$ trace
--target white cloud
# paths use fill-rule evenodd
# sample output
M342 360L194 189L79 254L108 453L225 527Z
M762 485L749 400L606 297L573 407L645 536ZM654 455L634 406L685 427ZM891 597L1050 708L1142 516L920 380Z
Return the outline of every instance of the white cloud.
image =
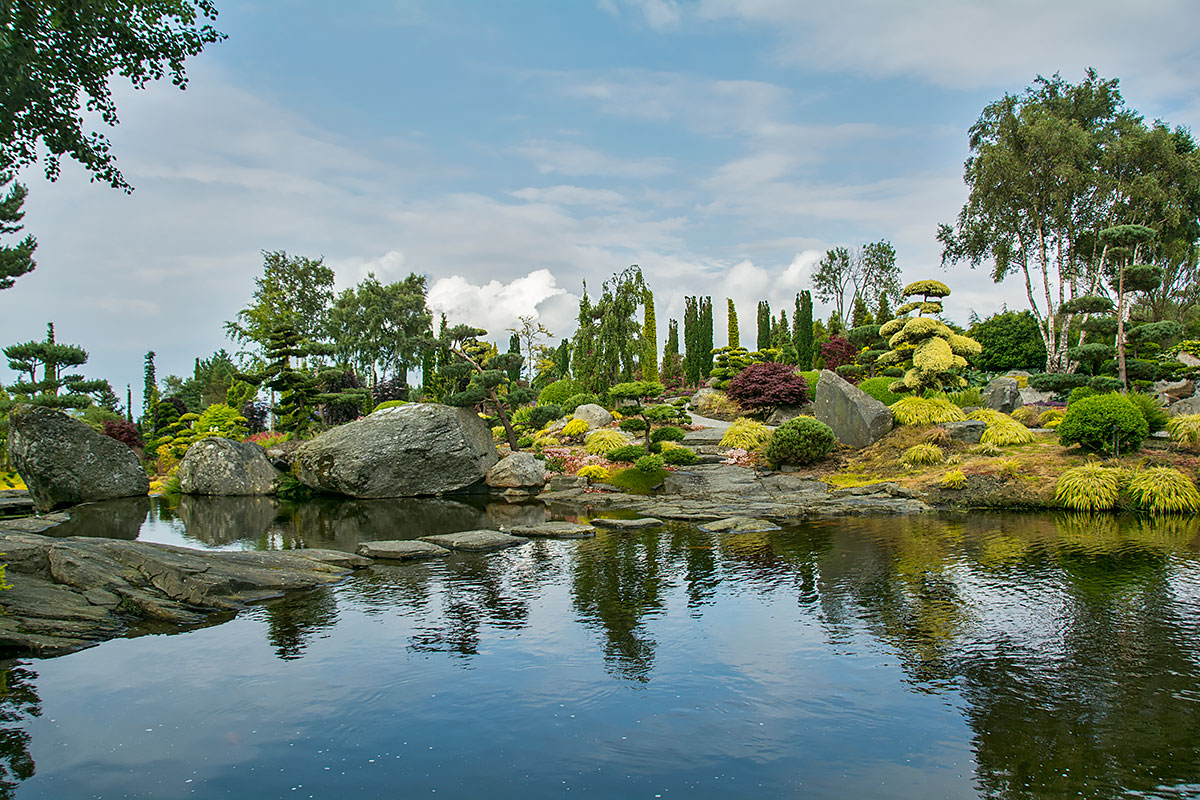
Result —
M564 288L557 286L557 279L549 270L540 269L506 283L495 280L482 284L475 284L459 274L434 281L428 292L428 305L435 315L444 313L450 325L469 324L487 329L491 341L502 342L507 340L506 329L516 326L519 316L530 316L542 320L541 308L549 299L568 294ZM561 319L548 321L561 327Z
M531 140L516 148L515 152L532 162L541 174L558 173L574 176L593 175L638 178L658 177L673 172L670 159L663 157L637 158L621 158L582 145L552 140Z
M511 192L512 196L534 203L545 203L553 205L586 206L611 209L625 204L626 199L620 192L604 189L591 189L568 185L557 185L546 187L530 187Z

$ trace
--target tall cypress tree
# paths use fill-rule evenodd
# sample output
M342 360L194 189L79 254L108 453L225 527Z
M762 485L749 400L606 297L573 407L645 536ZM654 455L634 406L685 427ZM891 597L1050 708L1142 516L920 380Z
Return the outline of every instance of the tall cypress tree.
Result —
M702 360L700 351L701 325L699 304L697 296L686 296L684 302L684 354L683 363L684 379L687 385L696 386L700 384Z
M765 300L759 300L757 310L757 331L756 344L759 351L771 348L771 326L772 320L769 302Z
M679 349L679 339L678 324L676 320L670 319L668 325L668 334L663 354L661 373L661 381L669 386L675 385L683 379L683 364Z
M156 355L154 351L148 351L145 356L144 367L143 408L142 421L143 434L148 437L154 431L154 416L159 399L159 394L157 386L155 360Z
M521 355L521 344L519 335L514 331L510 336L510 340L508 350L509 354ZM516 366L510 366L507 372L509 379L514 383L520 380L520 375L521 365L520 360L514 358L513 362Z
M795 345L797 353L797 363L804 371L812 368L814 353L812 306L811 293L806 289L798 295L798 306L794 320L796 335Z
M643 311L644 317L642 337L643 341L643 348L641 362L641 368L643 380L654 382L659 382L659 376L656 318L653 294L648 287L645 291Z
M713 366L714 332L714 319L711 296L706 296L701 300L700 309L700 338L698 351L700 358L700 375L702 379L710 377Z
M727 297L727 340L728 346L732 348L740 346L740 336L737 312L733 300Z

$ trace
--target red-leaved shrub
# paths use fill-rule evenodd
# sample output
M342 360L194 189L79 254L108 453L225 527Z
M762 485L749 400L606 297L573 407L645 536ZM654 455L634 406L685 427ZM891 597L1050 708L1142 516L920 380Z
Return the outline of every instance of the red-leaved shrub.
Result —
M826 342L821 344L821 352L825 362L825 368L835 372L839 366L853 364L859 351L851 342L840 336L834 335Z
M778 363L755 363L747 367L732 379L725 390L726 395L747 410L765 410L784 405L798 405L808 400L808 386L804 378L796 374L793 367Z
M144 449L145 443L136 426L131 422L124 420L108 420L103 423L101 433L125 444L132 449Z

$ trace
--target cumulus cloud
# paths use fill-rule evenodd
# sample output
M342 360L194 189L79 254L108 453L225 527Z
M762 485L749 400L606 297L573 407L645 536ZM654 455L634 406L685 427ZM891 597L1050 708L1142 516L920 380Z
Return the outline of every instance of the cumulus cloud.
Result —
M506 283L496 280L477 285L461 275L454 275L434 281L428 292L428 305L436 315L445 313L449 325L470 324L487 329L491 341L502 342L508 340L505 330L516 325L520 316L531 316L541 321L554 331L547 322L562 328L561 306L555 305L557 319L542 319L542 306L552 298L568 295L566 290L557 285L557 278L548 269L540 269Z

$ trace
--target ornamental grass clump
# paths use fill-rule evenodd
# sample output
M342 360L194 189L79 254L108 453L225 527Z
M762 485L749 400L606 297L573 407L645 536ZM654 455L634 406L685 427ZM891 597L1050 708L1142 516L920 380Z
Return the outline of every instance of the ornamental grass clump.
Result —
M913 426L922 426L963 420L967 417L958 406L943 398L933 398L908 395L889 406L895 419L900 425Z
M1190 414L1172 417L1167 424L1167 430L1172 441L1182 445L1195 446L1200 445L1200 414Z
M720 441L721 447L754 450L763 446L771 438L771 430L763 423L743 417L733 421Z
M579 419L573 419L565 425L561 432L564 437L570 438L578 436L587 432L590 426L585 420Z
M1119 499L1122 481L1120 470L1106 467L1097 462L1090 462L1084 465L1066 470L1057 481L1055 496L1056 501L1066 508L1079 511L1100 511L1112 509Z
M1089 451L1117 455L1137 450L1149 432L1149 426L1141 411L1125 396L1113 393L1081 398L1068 407L1066 414L1057 429L1061 444L1065 446L1076 444Z
M967 418L985 422L987 427L981 437L981 444L992 444L998 446L1006 446L1024 444L1034 441L1034 436L1026 426L1009 416L998 411L987 409L980 409L971 413Z
M1023 406L1014 410L1010 415L1012 419L1030 428L1038 427L1040 420L1041 410L1034 406Z
M961 469L955 469L946 473L943 478L942 483L943 488L958 490L966 487L967 483L967 478Z
M1066 410L1059 408L1054 408L1044 411L1041 415L1038 422L1038 427L1048 428L1052 430L1056 429L1066 415Z
M614 449L631 444L630 439L620 431L609 428L602 428L590 433L585 440L585 451L592 455L602 455Z
M1135 472L1129 480L1126 490L1132 503L1136 508L1156 514L1167 513L1194 513L1200 510L1200 493L1193 482L1179 470L1169 467L1153 467Z
M835 434L829 426L812 417L801 416L788 421L774 431L765 447L764 457L773 468L783 464L805 465L824 459L832 450L836 442Z
M941 448L931 444L919 444L906 449L901 458L902 463L910 467L938 464L945 460L945 454Z

